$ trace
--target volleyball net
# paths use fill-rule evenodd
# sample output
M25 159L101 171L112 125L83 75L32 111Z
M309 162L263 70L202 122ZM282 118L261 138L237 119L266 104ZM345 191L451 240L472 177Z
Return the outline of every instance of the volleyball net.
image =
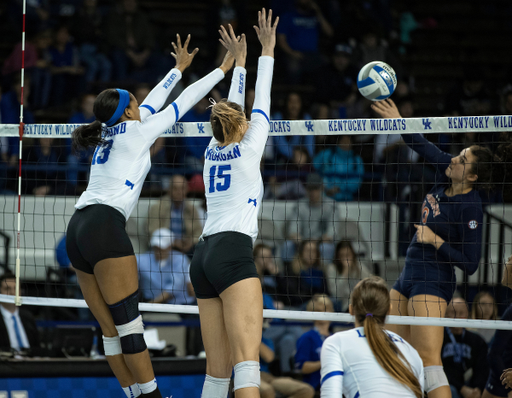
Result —
M369 275L379 275L392 287L403 269L407 248L422 217L423 201L437 180L435 169L402 142L399 134L421 133L444 151L456 155L464 148L476 144L496 150L500 143L509 142L512 116L438 117L437 118L270 121L270 135L261 164L265 193L259 217L259 235L255 245L255 258L266 299L265 318L353 322L347 311L351 292L359 280ZM19 166L18 161L19 125L0 125L0 150L3 159L0 170L0 265L18 274L21 282L21 304L52 307L85 308L72 267L65 251L65 231L79 195L86 188L90 165L96 155L93 151L76 154L71 151L70 135L78 125L66 124L24 124L21 175L21 197L17 196ZM209 122L179 123L164 133L152 149L152 168L145 182L140 199L126 226L138 260L142 311L187 314L197 314L193 292L188 284L188 269L194 245L205 221L205 211L202 159L211 133ZM390 316L388 322L394 324L457 326L486 329L512 329L512 322L497 320L511 300L509 290L500 284L507 259L512 253L512 205L509 201L512 186L504 182L492 194L482 193L483 211L481 258L477 272L470 275L455 267L458 295L466 299L474 320ZM331 300L333 313L328 305L307 312L310 299L318 293ZM0 294L0 302L14 302L16 297ZM218 180L223 187L229 186L230 177ZM168 239L161 229L170 229L173 235ZM21 211L19 228L17 214L19 200ZM450 283L441 279L424 283ZM462 250L460 241L450 243ZM16 269L19 240L19 270ZM456 225L463 220L449 220Z

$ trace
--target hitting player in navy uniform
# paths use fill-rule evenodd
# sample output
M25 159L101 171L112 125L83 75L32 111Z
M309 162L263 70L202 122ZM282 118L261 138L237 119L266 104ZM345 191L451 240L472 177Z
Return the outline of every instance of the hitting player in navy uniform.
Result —
M478 189L491 186L496 177L496 171L500 164L500 159L487 148L476 145L463 149L456 157L442 151L419 134L403 134L402 137L406 144L421 155L425 160L435 166L437 172L434 186L426 196L423 204L420 224L415 225L417 231L408 248L404 270L390 293L392 305L391 315L404 315L426 317L444 317L447 306L451 299L456 286L454 267L458 267L470 275L476 271L481 257L482 225L483 216L482 201ZM424 363L425 389L430 397L451 397L448 381L442 367L441 354L443 339L443 328L434 326L394 326L389 327L410 342L419 353ZM402 118L392 100L385 100L372 103L372 109L384 118Z

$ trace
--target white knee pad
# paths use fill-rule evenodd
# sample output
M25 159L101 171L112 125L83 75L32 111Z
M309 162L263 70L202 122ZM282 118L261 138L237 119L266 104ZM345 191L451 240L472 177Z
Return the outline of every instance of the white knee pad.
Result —
M207 375L206 374L205 381L203 387L201 398L226 398L229 392L230 378L217 378Z
M234 391L243 388L254 387L259 388L260 384L260 366L259 362L255 361L246 361L238 363L234 367Z
M102 336L105 354L105 356L113 356L122 354L121 344L120 341L120 337L118 336L112 337L108 337Z
M424 381L425 379L424 388L427 393L428 393L440 387L445 386L449 386L448 380L442 366L429 366L424 368Z

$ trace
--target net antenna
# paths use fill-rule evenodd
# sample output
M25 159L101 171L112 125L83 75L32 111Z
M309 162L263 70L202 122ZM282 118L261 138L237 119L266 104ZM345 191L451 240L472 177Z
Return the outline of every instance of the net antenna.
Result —
M21 219L21 180L22 176L21 172L22 168L22 149L24 126L23 118L24 116L24 75L25 53L25 39L26 17L26 0L23 0L23 18L22 41L22 49L21 54L22 58L21 63L21 77L20 81L21 87L20 110L19 139L19 155L18 178L18 203L17 226L17 249L15 275L15 306L21 306L20 285L20 241Z

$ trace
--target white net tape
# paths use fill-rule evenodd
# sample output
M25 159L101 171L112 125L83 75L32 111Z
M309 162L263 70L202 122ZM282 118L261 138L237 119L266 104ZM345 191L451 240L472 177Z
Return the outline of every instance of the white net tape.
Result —
M497 132L508 131L512 129L512 116L470 116L468 117L441 117L394 119L352 119L322 120L270 121L270 135L282 136L297 135L336 135L341 134L346 135L369 134L433 133L482 132ZM31 138L67 138L80 124L26 124L24 130L24 136ZM176 123L174 127L164 132L161 136L197 137L212 136L212 131L209 122L199 123ZM0 137L17 137L19 125L0 125Z

